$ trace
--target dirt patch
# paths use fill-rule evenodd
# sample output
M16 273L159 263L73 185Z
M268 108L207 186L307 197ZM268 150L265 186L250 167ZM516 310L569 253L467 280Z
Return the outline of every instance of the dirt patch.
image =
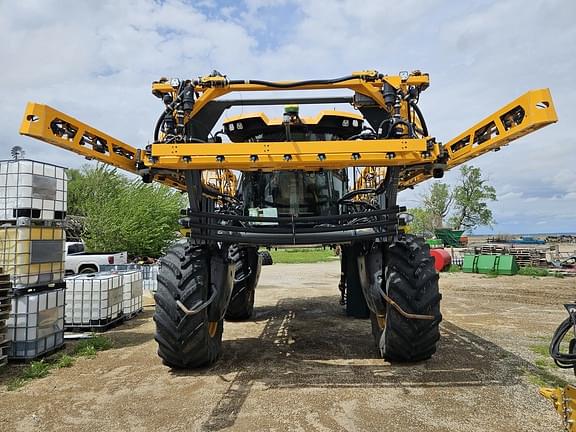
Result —
M4 388L12 369L0 375L0 431L98 431L103 430L144 431L290 430L351 431L391 430L414 431L561 431L560 421L550 405L540 397L533 382L546 381L555 376L569 380L571 375L536 365L541 351L533 347L547 343L556 325L564 318L562 303L576 297L575 279L512 277L487 278L479 275L442 274L443 312L442 338L437 355L431 361L410 365L390 365L377 357L368 321L346 318L338 301L339 263L332 262L323 264L277 264L263 268L254 319L243 323L225 323L222 359L214 366L205 370L174 372L163 366L156 355L151 305L136 319L109 333L115 344L112 350L99 353L95 359L79 359L72 367L53 371L49 376L29 383L19 390L10 392Z

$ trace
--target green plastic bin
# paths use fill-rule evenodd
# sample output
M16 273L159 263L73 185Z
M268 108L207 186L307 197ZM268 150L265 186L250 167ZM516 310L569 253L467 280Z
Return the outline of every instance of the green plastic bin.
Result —
M464 259L462 270L467 273L478 273L485 274L494 273L500 275L514 275L518 273L519 267L516 262L515 257L511 255L466 255Z
M514 275L518 273L519 267L514 256L510 255L501 255L496 257L500 259L496 262L497 273L503 275Z
M477 272L476 265L476 260L477 256L475 255L465 255L463 260L462 271L466 273L475 273Z

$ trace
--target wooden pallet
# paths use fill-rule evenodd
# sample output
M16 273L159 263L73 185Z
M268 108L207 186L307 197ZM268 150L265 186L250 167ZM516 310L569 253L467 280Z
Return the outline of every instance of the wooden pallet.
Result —
M102 320L95 320L90 322L90 324L80 325L73 325L75 324L67 325L65 323L65 332L85 332L89 331L95 333L104 332L115 327L119 325L125 321L125 315L122 313L117 316L118 317Z
M551 268L553 269L549 269L549 273L563 277L576 277L576 271L572 270L560 269Z
M57 289L66 289L66 281L60 281L58 282L52 282L48 284L37 285L29 287L13 288L13 295L23 295L31 293L40 293L45 291L49 291Z
M5 367L8 362L8 353L10 341L8 339L4 339L6 340L0 341L0 368Z
M532 266L533 267L548 267L548 263L546 257L546 252L547 251L535 248L514 247L498 244L487 244L485 245L474 247L473 253L477 255L479 254L486 255L510 255L514 256L518 265L522 267Z

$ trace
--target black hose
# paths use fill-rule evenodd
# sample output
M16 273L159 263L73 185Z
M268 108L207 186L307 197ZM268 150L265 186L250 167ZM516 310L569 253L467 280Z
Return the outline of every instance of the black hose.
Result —
M339 203L346 206L354 206L354 207L358 206L362 206L366 207L371 210L377 210L378 208L366 201L362 200L358 201L346 200Z
M352 190L344 195L338 200L338 204L342 204L345 201L349 200L354 197L358 195L367 194L374 194L376 190L370 188L366 188L362 189Z
M389 117L381 121L376 130L377 134L377 138L379 138L383 136L386 138L388 138L392 129L392 126L389 127L386 133L387 134L380 134L379 132L382 128L384 124L384 123L393 122L393 118L391 117Z
M408 133L409 137L414 137L414 129L412 125L406 121L392 117L384 120L379 124L378 130L380 130L384 124L384 123L389 122L391 123L386 133L386 134L377 135L379 138L384 137L384 139L388 139L396 126L400 125L404 125L408 129Z
M571 353L562 353L560 350L561 343L570 330L574 327L574 324L571 317L566 318L556 330L552 339L549 350L550 355L554 360L558 367L566 369L575 368L575 374L576 372L576 350L574 350L574 342L570 342Z
M325 80L314 80L300 81L285 83L274 82L259 80L232 80L228 83L231 85L238 84L250 84L261 85L274 88L289 88L310 85L333 84L357 78L356 76L347 76L333 79Z
M422 129L424 136L429 136L428 133L428 129L422 113L418 106L414 101L410 101L410 105L414 110L419 118Z
M157 142L158 140L160 129L162 125L165 113L166 112L162 112L161 116L158 119L155 126L154 133L154 142Z
M204 184L203 182L202 187L202 193L216 200L220 199L229 202L233 202L238 201L236 198L230 195L221 193L219 190L210 185Z
M372 140L377 138L377 135L374 133L372 132L368 134L364 133L362 133L353 135L345 139L348 140L354 140L359 139L368 140Z
M177 94L176 99L169 104L163 112L156 123L154 131L154 141L156 142L158 141L160 129L162 125L164 118L167 113L172 113L175 108L177 104L179 98L183 90L183 83L181 82L176 93Z

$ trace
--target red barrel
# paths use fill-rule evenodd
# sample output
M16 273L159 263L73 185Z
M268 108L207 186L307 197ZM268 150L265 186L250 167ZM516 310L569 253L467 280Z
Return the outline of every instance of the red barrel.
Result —
M434 259L434 263L435 269L439 272L445 269L450 266L451 262L451 256L445 249L439 248L430 249L430 254Z

